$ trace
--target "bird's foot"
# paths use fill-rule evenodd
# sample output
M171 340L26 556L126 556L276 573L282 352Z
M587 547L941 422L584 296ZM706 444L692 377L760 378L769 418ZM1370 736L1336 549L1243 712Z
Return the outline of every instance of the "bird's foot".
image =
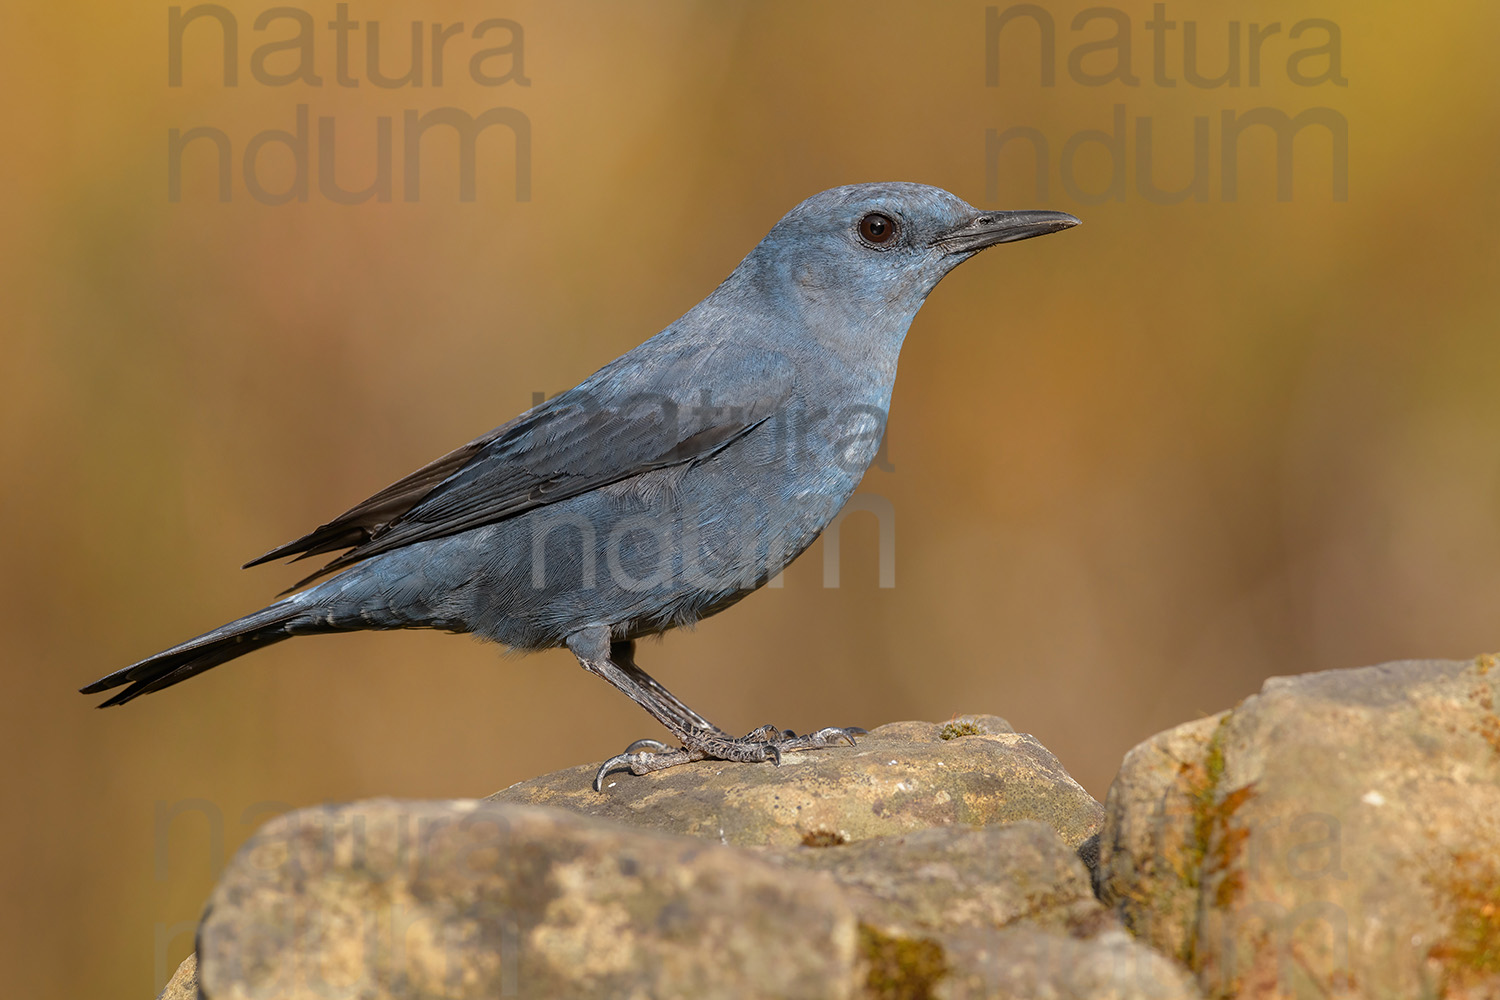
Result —
M719 730L691 734L681 747L673 747L652 738L635 741L623 752L603 762L597 772L593 784L596 791L602 791L604 778L613 771L625 768L637 776L681 764L704 760L717 760L752 763L769 761L780 765L782 753L845 745L854 746L856 736L867 734L861 727L828 727L809 734L797 735L791 731L767 724L740 738L731 737Z

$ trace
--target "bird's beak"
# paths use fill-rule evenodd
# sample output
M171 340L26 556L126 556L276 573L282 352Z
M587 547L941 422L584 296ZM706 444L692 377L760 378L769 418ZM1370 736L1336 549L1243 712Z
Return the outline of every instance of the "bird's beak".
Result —
M1014 242L1061 231L1079 225L1081 220L1067 213L1041 210L983 212L964 223L938 235L931 244L945 254L972 253L997 244Z

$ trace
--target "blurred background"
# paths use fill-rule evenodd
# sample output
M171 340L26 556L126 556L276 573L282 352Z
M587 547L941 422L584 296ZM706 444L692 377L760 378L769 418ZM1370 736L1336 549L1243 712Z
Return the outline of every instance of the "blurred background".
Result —
M733 611L642 650L646 667L718 724L735 731L999 713L1038 737L1101 799L1125 750L1156 731L1236 703L1269 676L1500 647L1500 196L1494 178L1500 105L1490 66L1500 6L1460 0L1442 15L1367 1L1168 3L1155 29L1151 3L1126 2L1073 27L1085 3L1046 2L1050 25L975 3L349 3L342 32L335 3L305 3L307 51L281 44L303 29L285 13L256 28L265 5L229 1L183 26L177 86L169 5L16 0L0 11L6 142L0 145L0 625L3 649L0 959L13 997L150 996L191 947L193 924L224 857L275 811L333 799L481 796L525 777L610 755L656 726L559 650L522 659L442 633L351 635L293 641L107 714L74 689L102 674L264 604L302 568L236 568L592 371L669 323L716 285L787 209L819 189L862 180L923 180L987 207L1066 209L1086 221L1070 234L993 250L953 273L930 299L908 336L888 434L889 471L871 471L862 488L895 509L895 587L879 588L876 518L859 513L845 526L840 588L824 588L819 547ZM511 109L476 139L473 199L465 201L454 131L436 126L420 140L421 177L409 192L409 119L442 109ZM1276 131L1237 123L1308 113L1280 191ZM433 25L464 24L443 37L441 81L434 78ZM422 21L420 87L410 71L412 20ZM235 85L225 85L224 28L235 29ZM292 146L304 105L305 199ZM374 22L383 81L368 72Z

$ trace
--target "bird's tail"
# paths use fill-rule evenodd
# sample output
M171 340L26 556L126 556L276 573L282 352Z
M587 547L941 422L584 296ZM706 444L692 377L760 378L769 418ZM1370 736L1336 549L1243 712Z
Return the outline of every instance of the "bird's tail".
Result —
M127 703L135 698L176 684L220 664L295 635L325 630L328 626L319 618L314 616L304 593L250 614L108 675L80 689L81 693L92 694L120 687L125 687L100 704L100 708Z

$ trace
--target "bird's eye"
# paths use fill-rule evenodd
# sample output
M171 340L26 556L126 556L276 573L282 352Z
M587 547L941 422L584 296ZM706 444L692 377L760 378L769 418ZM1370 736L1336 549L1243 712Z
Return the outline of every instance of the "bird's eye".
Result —
M859 234L867 243L877 246L887 245L894 238L896 231L896 225L893 219L883 213L869 213L860 220L858 227Z

